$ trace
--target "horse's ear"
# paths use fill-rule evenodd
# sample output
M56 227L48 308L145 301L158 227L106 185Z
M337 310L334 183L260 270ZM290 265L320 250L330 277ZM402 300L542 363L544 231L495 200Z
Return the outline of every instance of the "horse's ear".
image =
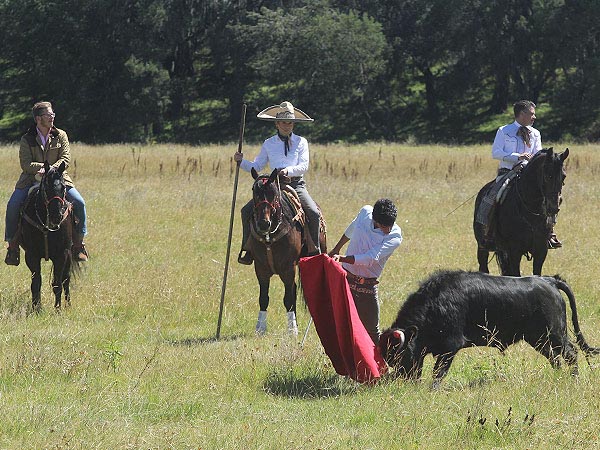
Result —
M63 161L62 161L58 168L58 171L61 175L66 169L66 163Z
M279 172L279 168L278 170L277 168L273 170L269 178L269 181L267 182L271 183L274 182Z
M251 169L251 173L252 177L256 180L258 177L259 176L257 172L254 168L253 166Z
M50 169L50 165L48 161L46 161L48 160L44 161L44 170L46 174Z
M559 155L560 160L564 162L564 160L568 157L569 153L569 148L566 148L566 150L560 154Z
M551 157L553 154L553 147L551 147L547 149L547 155Z

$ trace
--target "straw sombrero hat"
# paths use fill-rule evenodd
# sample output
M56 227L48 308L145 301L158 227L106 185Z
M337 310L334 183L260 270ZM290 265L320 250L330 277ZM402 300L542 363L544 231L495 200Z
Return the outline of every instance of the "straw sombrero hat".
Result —
M290 102L285 101L278 105L274 105L267 108L260 112L257 116L258 119L270 121L279 121L277 120L293 122L313 122L314 120L301 110L294 107Z

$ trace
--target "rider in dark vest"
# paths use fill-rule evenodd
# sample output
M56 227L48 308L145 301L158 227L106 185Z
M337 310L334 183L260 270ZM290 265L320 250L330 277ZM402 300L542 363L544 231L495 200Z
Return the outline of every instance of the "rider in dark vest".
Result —
M309 170L309 147L306 139L293 133L294 124L298 122L313 122L312 118L286 101L279 105L275 105L265 109L257 115L258 119L274 122L278 133L264 141L260 151L253 161L245 160L242 153L236 152L234 156L234 161L239 162L242 169L249 172L254 168L257 172L261 172L268 163L271 169L279 168L281 174L291 179L290 185L295 189L297 193L308 220L308 227L310 235L318 253L320 253L319 240L320 212L316 204L308 193L303 175ZM250 222L253 210L253 204L251 200L241 210L243 230L242 247L238 259L238 263L250 265L253 261L252 255L247 251L246 243L250 235Z
M63 161L68 169L71 157L69 141L66 132L53 126L55 115L50 102L38 102L32 107L33 118L35 123L20 140L19 156L22 172L7 205L5 233L5 239L8 243L8 251L4 262L9 265L18 265L20 261L20 238L18 228L20 209L27 197L29 189L36 183L36 178L43 174L43 164L46 160L51 166L58 167ZM86 231L86 213L84 200L75 187L66 170L63 174L67 190L66 199L72 203L75 216L78 220L73 238L73 256L76 261L87 261L88 257L83 240Z

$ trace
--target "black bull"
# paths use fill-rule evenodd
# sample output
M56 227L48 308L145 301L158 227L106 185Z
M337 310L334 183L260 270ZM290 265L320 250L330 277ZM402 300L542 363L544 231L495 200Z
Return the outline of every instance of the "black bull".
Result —
M567 295L572 313L572 320L577 343L587 356L600 353L600 349L588 346L580 330L574 295L567 283L559 277L511 277L493 276L476 272L437 272L424 282L416 292L410 295L402 306L394 323L382 335L379 342L381 352L387 362L400 376L416 379L421 377L424 357L430 353L436 358L433 370L434 384L436 388L448 371L455 356L460 349L471 346L485 346L496 347L502 351L515 342L524 340L546 357L555 368L560 367L560 355L571 366L573 374L577 374L577 351L567 334L566 306L560 291Z

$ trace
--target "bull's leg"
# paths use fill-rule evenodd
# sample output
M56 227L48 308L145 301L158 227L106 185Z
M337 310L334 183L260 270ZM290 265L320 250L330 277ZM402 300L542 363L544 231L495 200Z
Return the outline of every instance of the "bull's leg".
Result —
M540 345L534 346L538 351L548 359L553 368L558 369L560 368L560 361L559 357L560 355L556 352L555 348L562 348L559 346L557 347L553 346L550 340L547 341Z
M35 257L31 255L31 252L26 252L25 257L27 265L31 272L31 282L32 304L32 308L34 312L39 312L41 309L41 285L42 281L41 274L41 259Z
M456 351L447 353L438 356L435 362L433 370L433 376L434 378L432 388L434 389L438 388L443 378L447 375L448 371L457 352Z
M477 252L477 259L479 266L479 272L485 273L489 273L488 261L489 255L489 251L484 248L478 247Z
M577 350L573 344L570 340L566 339L566 341L562 347L562 355L566 362L571 368L571 373L574 377L578 375Z

